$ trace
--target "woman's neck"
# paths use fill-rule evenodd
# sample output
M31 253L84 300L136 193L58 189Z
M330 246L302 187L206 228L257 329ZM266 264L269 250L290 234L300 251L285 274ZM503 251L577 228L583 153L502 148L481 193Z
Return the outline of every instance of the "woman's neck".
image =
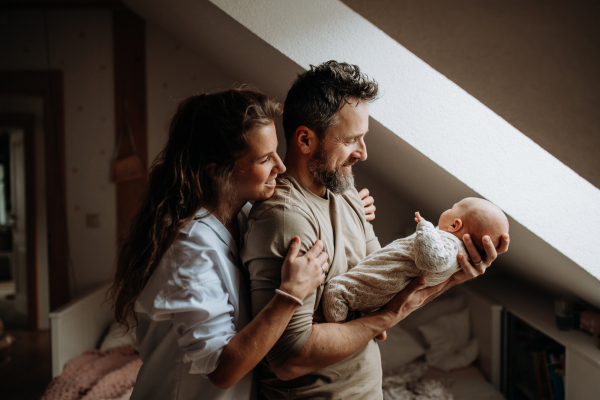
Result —
M239 225L237 219L237 217L246 202L244 201L243 203L239 202L226 210L219 210L211 209L207 207L208 211L212 213L225 227L230 233L234 239L239 248Z

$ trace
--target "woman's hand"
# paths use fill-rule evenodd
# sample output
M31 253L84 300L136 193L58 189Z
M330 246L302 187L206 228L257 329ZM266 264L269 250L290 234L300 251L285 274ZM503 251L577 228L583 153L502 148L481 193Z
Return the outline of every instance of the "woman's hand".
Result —
M498 255L504 253L508 250L510 239L508 234L503 234L499 247L496 249L488 236L483 236L483 245L485 252L485 257L481 256L468 234L464 234L463 240L473 264L472 264L464 257L462 253L458 253L457 259L462 268L451 277L450 282L450 286L462 283L485 273L486 269L491 265Z
M366 220L371 221L375 219L375 212L376 208L374 204L374 198L369 195L369 190L365 188L360 191L359 195L362 200L364 208Z
M314 246L302 256L298 257L301 242L299 237L294 237L290 246L282 268L282 282L279 289L302 300L303 300L314 292L324 280L325 275L329 268L329 264L327 262L328 254L323 251L323 244L321 240L317 240Z

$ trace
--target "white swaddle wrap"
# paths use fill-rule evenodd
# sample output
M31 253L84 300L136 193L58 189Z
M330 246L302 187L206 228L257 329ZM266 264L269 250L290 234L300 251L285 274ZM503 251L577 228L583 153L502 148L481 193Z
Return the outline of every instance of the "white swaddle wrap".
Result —
M326 320L330 322L338 322L346 320L349 311L372 311L386 304L415 277L423 276L427 278L427 286L433 286L445 281L461 268L457 260L457 253L461 252L468 258L468 253L462 241L454 235L436 228L428 220L417 224L416 233L406 238L398 239L381 249L372 253L349 271L330 280L325 289L323 297L323 309Z

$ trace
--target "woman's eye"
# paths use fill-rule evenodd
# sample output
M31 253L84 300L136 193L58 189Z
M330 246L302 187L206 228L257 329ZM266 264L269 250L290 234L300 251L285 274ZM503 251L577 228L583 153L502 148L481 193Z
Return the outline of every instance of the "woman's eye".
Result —
M270 160L270 156L268 156L259 163L263 164L269 161Z

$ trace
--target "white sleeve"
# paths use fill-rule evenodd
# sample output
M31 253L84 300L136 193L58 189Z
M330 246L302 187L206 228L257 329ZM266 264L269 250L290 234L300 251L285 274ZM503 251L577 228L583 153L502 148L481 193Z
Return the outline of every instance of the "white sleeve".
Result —
M183 353L183 361L191 363L190 374L200 374L205 376L216 369L221 354L224 348L236 333L233 317L234 313L233 307L228 300L229 296L224 290L219 277L213 280L205 281L200 285L175 293L167 299L168 307L173 314L173 324L178 336L178 344Z
M438 230L428 221L424 221L417 224L417 228L414 245L414 260L417 267L422 270L439 273L451 269L456 262L456 258L458 249L454 241L440 235Z
M237 272L237 267L233 264L226 245L208 224L193 221L184 228L177 239L165 254L159 265L152 274L146 286L136 301L136 312L146 313L152 321L170 321L184 362L191 362L189 373L206 376L217 368L222 351L236 333L235 320L237 313L234 306L238 302L236 290L239 284L232 271Z

